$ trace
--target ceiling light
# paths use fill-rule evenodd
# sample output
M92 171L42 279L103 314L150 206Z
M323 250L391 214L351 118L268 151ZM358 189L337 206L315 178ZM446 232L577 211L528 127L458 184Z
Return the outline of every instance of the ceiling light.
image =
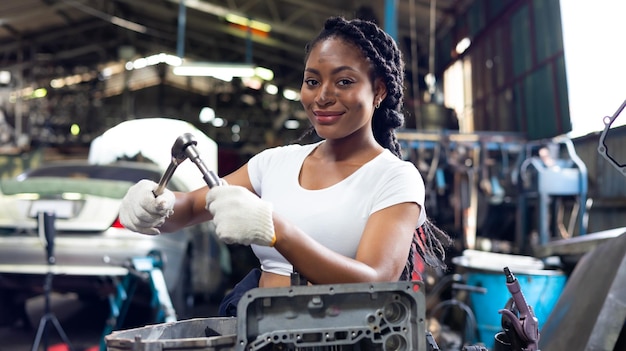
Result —
M289 119L284 122L284 127L291 130L298 129L300 126L300 122L297 120L293 119Z
M278 92L278 88L276 85L272 84L267 84L265 87L266 94L267 93L271 95L276 95Z
M467 37L465 37L458 42L455 48L456 52L460 55L461 54L467 50L471 44L471 40Z
M262 67L258 67L251 64L225 63L196 62L192 63L184 63L173 68L173 74L181 76L208 76L220 79L226 81L231 81L235 77L246 78L257 77L267 81L273 79L274 73L269 69Z
M238 15L230 13L225 16L225 18L228 22L240 25L245 27L249 27L252 29L267 33L271 31L271 25L255 20L250 19L243 16Z
M60 79L61 78L57 79L52 79L50 83L51 87L57 89L61 88L65 86L65 82L64 79Z
M217 117L211 122L214 127L222 127L226 125L227 124L225 120L223 118Z
M77 124L75 123L70 126L70 131L71 135L76 136L80 134L80 126Z
M274 78L274 74L272 70L262 67L255 67L254 72L255 70L255 76L256 76L266 81L270 81Z
M223 77L246 77L251 77L255 75L255 67L248 64L233 64L211 63L186 63L173 68L173 74L181 76L210 76L218 78Z
M11 79L11 73L8 71L3 71L5 70L1 71L0 72L0 85L7 85L10 83Z
M126 70L141 69L150 66L156 65L161 63L165 63L171 66L178 66L182 64L182 60L180 57L169 54L161 53L146 57L142 57L134 60L135 61L128 61L125 65Z
M289 100L295 101L299 100L300 96L300 95L296 90L290 89L289 90L288 88L283 90L283 97Z
M212 108L208 107L203 107L200 112L199 117L200 122L203 123L208 123L213 121L216 117L215 112Z

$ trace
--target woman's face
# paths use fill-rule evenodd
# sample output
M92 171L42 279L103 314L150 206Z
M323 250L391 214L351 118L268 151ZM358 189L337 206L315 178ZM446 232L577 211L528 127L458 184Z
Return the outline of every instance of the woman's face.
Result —
M384 98L385 90L384 84L379 80L374 84L371 80L372 67L358 47L339 38L329 38L318 43L313 47L306 62L301 93L301 102L308 116L318 135L325 139L341 139L358 132L371 133L370 123L376 104Z

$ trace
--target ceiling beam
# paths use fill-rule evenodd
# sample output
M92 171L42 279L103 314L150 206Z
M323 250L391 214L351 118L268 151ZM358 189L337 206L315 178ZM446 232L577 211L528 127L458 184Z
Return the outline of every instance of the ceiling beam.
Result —
M204 1L190 0L185 0L185 6L196 10L214 15L221 18L226 17L227 14L235 14L243 17L247 17L262 21L272 26L272 32L278 33L299 39L309 40L317 33L314 31L308 30L290 25L285 24L280 21L276 21L272 19L261 16L252 16L248 13L244 13L237 9L219 6ZM166 0L176 4L180 4L180 0Z

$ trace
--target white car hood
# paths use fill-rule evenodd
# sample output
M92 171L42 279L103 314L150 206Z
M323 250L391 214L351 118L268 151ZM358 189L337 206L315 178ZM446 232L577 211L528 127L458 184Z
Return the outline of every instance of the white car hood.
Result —
M218 174L217 151L217 143L196 127L188 122L171 118L142 118L123 122L111 128L92 141L89 152L88 161L94 164L108 164L120 159L131 158L140 153L157 164L165 171L171 160L171 148L178 137L185 133L191 133L195 138L197 142L196 148L202 160L208 169ZM206 185L202 174L193 162L186 160L179 165L174 175L184 183L191 191Z

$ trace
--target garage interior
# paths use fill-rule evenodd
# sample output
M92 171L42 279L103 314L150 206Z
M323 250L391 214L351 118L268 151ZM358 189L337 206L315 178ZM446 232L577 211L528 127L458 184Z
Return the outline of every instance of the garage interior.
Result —
M624 105L607 107L616 114L604 117L605 129L571 138L572 125L560 2L545 0L403 0L345 1L267 0L3 0L0 4L0 179L13 179L24 172L58 160L87 160L93 140L126 121L154 118L174 119L189 123L217 145L213 169L220 177L240 167L253 155L269 147L292 143L310 127L297 95L302 84L304 47L330 15L373 20L395 38L406 62L405 125L397 134L406 159L414 163L425 180L428 215L453 238L448 272L434 272L424 281L424 307L417 312L429 320L429 335L420 330L419 338L434 337L441 350L460 350L472 344L494 350L494 335L501 329L499 309L505 305L492 306L494 295L485 294L483 288L493 288L505 302L510 296L506 289L499 292L484 279L494 272L502 279L502 267L527 258L543 267L545 284L556 284L553 291L536 292L526 286L524 294L541 319L540 350L626 350L626 274L626 162L621 154L626 148L626 128L622 127ZM178 65L246 68L255 72L245 77L175 73ZM253 264L245 248L230 246L232 284ZM37 328L36 319L32 330L15 333L16 325L0 325L0 338L23 337L11 350L29 349ZM210 317L212 300L199 301L196 317ZM103 341L104 319L89 332L94 342ZM139 130L133 142L149 145L154 136ZM352 349L319 341L315 347ZM62 342L51 328L48 336ZM385 350L404 350L387 345ZM69 332L70 339L82 331ZM426 339L416 344L427 347Z

